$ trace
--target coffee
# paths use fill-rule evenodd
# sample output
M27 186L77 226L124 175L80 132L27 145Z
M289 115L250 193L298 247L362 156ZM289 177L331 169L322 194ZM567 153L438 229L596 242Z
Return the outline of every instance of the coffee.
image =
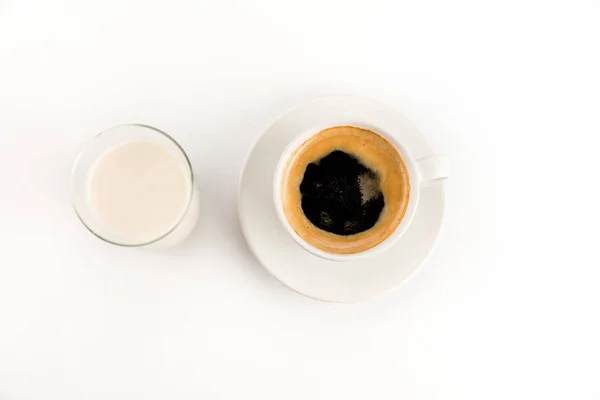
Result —
M306 242L324 251L340 254L352 254L364 251L376 246L390 236L399 225L407 209L410 193L410 184L407 168L396 148L378 134L365 129L349 126L338 126L323 130L309 138L292 153L284 170L281 191L284 213L292 228Z

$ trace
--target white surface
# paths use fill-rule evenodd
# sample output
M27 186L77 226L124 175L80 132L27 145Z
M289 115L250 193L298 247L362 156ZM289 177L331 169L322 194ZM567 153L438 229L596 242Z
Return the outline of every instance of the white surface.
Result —
M400 399L598 399L600 395L600 292L598 160L600 121L600 5L596 0L554 1L302 1L103 2L0 0L0 238L0 397L4 399ZM399 108L453 161L445 229L429 262L400 290L373 301L351 305L326 304L301 297L276 282L252 258L243 241L236 218L236 185L241 165L252 141L272 119L300 101L328 92L345 92L375 98ZM86 140L108 126L140 120L174 135L188 151L204 191L200 223L183 249L156 253L113 247L91 236L72 213L67 190L71 163Z
M442 227L445 205L446 181L439 181L414 193L420 179L409 172L409 176L413 176L411 195L415 205L414 219L405 215L412 220L400 238L378 253L352 259L332 260L313 252L312 246L302 247L302 242L289 225L281 208L277 209L276 205L281 203L279 182L283 179L279 164L285 164L291 151L297 148L296 142L303 142L303 135L298 136L298 132L319 132L324 127L355 123L393 136L395 142L403 145L404 160L408 154L419 159L434 153L422 134L395 110L374 101L355 96L324 96L298 106L281 117L271 125L253 146L248 158L243 167L240 183L238 204L241 227L250 249L264 267L285 285L300 293L316 299L337 302L354 302L371 298L389 291L405 282L422 264L430 253Z

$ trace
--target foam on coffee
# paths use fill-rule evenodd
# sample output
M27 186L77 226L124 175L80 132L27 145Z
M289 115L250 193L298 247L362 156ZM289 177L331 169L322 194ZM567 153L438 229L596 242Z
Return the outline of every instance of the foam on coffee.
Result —
M376 246L392 234L405 214L410 193L410 186L407 168L397 150L381 136L369 130L348 126L340 126L326 129L314 135L297 148L290 158L284 170L282 186L282 196L284 212L291 226L299 236L317 248L333 253L348 254L360 252Z

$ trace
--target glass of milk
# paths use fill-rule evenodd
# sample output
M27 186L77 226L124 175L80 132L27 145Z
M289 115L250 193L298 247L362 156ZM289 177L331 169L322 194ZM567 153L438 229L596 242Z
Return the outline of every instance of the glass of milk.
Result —
M199 201L192 166L183 148L169 135L153 127L137 124L127 124L114 127L97 135L78 156L73 167L70 186L72 203L78 216L87 229L102 240L120 246L162 248L177 244L187 237L197 223L199 212Z

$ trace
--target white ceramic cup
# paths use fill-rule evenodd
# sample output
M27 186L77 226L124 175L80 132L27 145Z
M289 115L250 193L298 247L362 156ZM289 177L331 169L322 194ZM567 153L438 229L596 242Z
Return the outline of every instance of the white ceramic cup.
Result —
M416 212L419 201L420 187L447 179L449 172L449 159L442 155L432 155L415 160L402 144L394 137L393 132L388 132L370 124L359 123L348 121L340 121L335 124L305 131L298 134L288 145L282 154L276 167L273 186L273 193L275 208L279 219L290 236L305 250L319 257L333 261L351 261L362 258L374 256L384 251L393 245L407 230ZM282 193L283 175L290 158L297 148L309 139L323 130L335 126L354 126L372 131L378 134L388 141L400 154L407 167L411 187L409 201L405 215L392 234L376 246L361 252L350 254L340 254L324 251L312 245L297 234L291 226L285 214Z

